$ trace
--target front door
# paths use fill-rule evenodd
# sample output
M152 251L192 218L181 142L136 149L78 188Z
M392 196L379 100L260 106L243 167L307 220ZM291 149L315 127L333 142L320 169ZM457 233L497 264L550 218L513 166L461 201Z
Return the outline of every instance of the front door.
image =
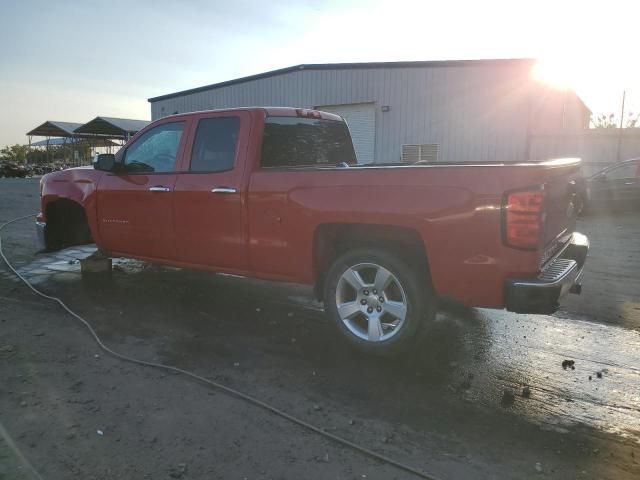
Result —
M243 183L246 153L249 137L251 113L238 111L221 113L203 113L194 119L193 140L189 141L190 147L186 149L183 170L178 176L174 191L174 220L177 250L180 260L189 263L214 267L223 271L247 272L248 266L246 220L245 216L246 188Z
M186 121L162 123L148 130L126 148L122 158L123 165L122 172L104 175L99 184L97 194L97 212L99 233L102 245L109 252L128 255L171 260L175 259L175 248L173 226L173 192L177 179L175 169L184 146L183 133Z

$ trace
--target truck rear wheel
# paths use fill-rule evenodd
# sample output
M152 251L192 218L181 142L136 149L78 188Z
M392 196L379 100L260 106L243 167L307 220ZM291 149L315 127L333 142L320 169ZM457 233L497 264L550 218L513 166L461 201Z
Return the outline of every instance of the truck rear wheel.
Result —
M350 251L336 259L327 274L324 303L326 312L330 315L345 338L355 347L367 353L385 356L394 355L409 351L419 339L426 326L435 317L435 297L424 272L411 268L399 257L380 249L367 248Z

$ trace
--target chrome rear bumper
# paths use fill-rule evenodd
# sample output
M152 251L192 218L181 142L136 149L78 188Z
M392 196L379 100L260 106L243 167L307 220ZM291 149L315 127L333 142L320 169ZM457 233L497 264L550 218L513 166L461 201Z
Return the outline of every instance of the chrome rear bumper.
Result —
M506 309L518 313L536 313L549 314L555 312L558 308L560 299L569 293L581 293L580 281L589 248L589 241L585 235L575 232L567 246L559 256L546 265L537 277L532 279L508 279L505 286Z

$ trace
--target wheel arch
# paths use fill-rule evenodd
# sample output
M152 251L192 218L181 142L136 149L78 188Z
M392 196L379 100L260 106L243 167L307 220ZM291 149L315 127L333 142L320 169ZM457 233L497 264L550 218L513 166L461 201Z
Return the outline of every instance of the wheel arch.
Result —
M62 248L69 245L91 243L92 239L91 229L88 216L85 207L77 201L69 198L62 197L58 197L47 202L43 209L43 213L46 220L45 235L45 245L48 250L53 250Z
M314 232L313 245L313 258L314 292L316 298L322 299L324 294L326 275L333 262L344 253L355 248L377 248L389 251L397 255L409 265L419 269L423 274L425 281L431 282L427 247L420 233L415 228L393 225L369 224L328 223L319 225Z

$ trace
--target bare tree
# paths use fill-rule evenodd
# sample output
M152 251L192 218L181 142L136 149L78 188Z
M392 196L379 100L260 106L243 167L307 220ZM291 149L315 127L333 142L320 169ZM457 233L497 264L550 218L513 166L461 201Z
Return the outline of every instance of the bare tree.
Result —
M592 119L591 122L594 129L612 129L619 128L620 120L612 113L610 114L601 114ZM640 127L640 114L635 114L631 112L625 115L626 120L624 128L636 128Z

